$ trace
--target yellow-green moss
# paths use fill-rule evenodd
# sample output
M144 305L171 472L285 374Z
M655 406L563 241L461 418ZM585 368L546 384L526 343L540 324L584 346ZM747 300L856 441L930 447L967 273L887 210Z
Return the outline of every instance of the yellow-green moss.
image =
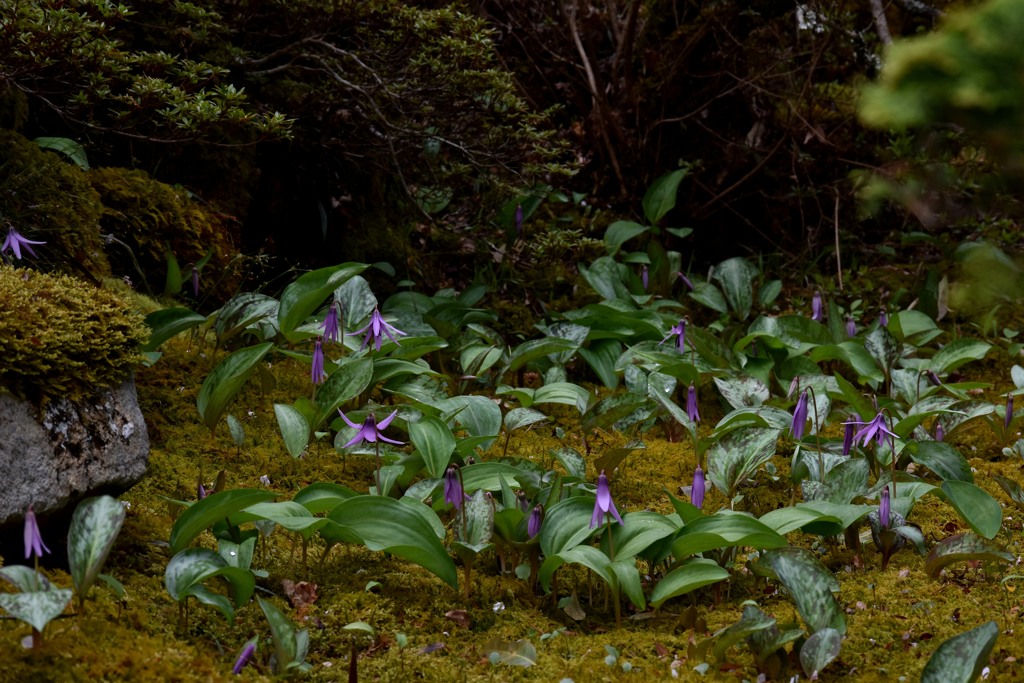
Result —
M11 131L0 129L0 218L30 239L44 240L46 244L35 249L39 255L39 262L49 269L85 275L97 280L109 274L110 270L100 239L99 220L101 208L98 195L91 187L84 171L56 153L43 151L38 145Z
M213 254L202 274L203 293L222 300L235 293L240 277L240 262L237 258L238 227L230 218L209 209L190 198L185 190L155 180L143 171L114 168L102 168L90 172L89 179L101 199L103 206L100 222L103 232L117 239L108 247L108 256L116 273L142 283L140 288L153 293L162 293L165 286L168 250L174 254L187 281L190 267L212 250Z
M98 387L109 386L124 379L139 359L137 348L148 336L148 330L142 320L120 296L69 276L44 274L37 271L0 266L0 298L4 307L4 315L0 317L0 356L5 360L0 367L0 388L19 396L38 400L44 397L78 397L91 393Z

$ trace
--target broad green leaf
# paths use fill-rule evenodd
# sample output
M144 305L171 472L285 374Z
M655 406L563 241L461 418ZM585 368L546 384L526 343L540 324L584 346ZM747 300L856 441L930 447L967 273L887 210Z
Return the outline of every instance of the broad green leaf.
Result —
M223 346L226 342L250 327L266 319L268 326L276 326L279 302L272 297L262 294L250 292L245 292L234 297L225 304L216 314L214 329L219 344Z
M329 542L356 540L375 552L384 551L419 565L436 575L453 588L457 589L458 582L455 564L440 542L432 526L423 515L434 515L432 511L421 505L422 511L391 498L380 496L358 496L344 501L337 505L327 517L336 524L324 527L321 532Z
M731 378L714 377L714 381L721 394L732 407L738 409L746 407L758 407L770 398L770 391L764 383L753 377L740 376Z
M504 478L508 485L514 487L521 487L524 473L518 468L503 462L481 462L461 468L461 473L463 484L468 492L482 489L493 492L501 490L501 479Z
M955 480L946 480L941 485L941 490L945 497L974 531L985 538L993 539L1000 529L1002 520L1001 509L998 502L985 491L972 483Z
M672 545L672 553L676 558L681 560L696 554L710 550L731 547L751 547L757 549L776 548L786 546L786 540L772 529L754 518L744 514L726 510L722 510L714 514L697 519L685 525Z
M677 531L678 526L663 515L646 511L626 513L623 517L625 525L613 525L610 536L609 549L614 549L616 559L625 559L639 554L656 542L671 535Z
M949 372L971 361L983 359L991 348L991 344L974 339L966 338L960 338L951 342L938 351L932 358L929 367L936 374Z
M1024 489L1014 481L999 475L993 475L991 476L1010 498L1014 502L1018 504L1018 507L1024 506Z
M575 384L564 382L557 382L540 387L536 390L533 397L533 403L556 403L574 406L582 414L587 410L593 395L587 390Z
M715 311L723 314L727 314L729 309L725 298L720 290L713 284L706 282L696 282L692 291L688 293L688 296L707 307Z
M616 369L616 363L622 352L622 344L616 339L603 339L592 342L589 347L580 347L577 352L581 358L585 360L601 381L604 386L609 389L614 389L618 386L619 378Z
M30 625L35 629L41 632L50 621L62 614L72 597L72 590L66 589L51 588L47 590L15 593L6 593L0 594L0 607L14 617Z
M650 601L652 606L659 607L667 600L693 591L704 586L728 579L730 575L727 571L711 559L699 558L691 558L686 560L663 577L655 586L652 592Z
M629 291L623 283L619 270L619 265L610 257L605 256L597 259L588 266L582 264L578 264L579 272L592 288L605 300L617 300L630 301Z
M39 148L46 150L51 150L63 155L82 170L86 171L90 170L90 167L85 149L77 142L69 138L63 137L59 137L43 136L34 138L33 141Z
M21 592L32 592L42 590L48 590L52 589L52 584L41 573L37 573L34 569L23 565L11 565L0 568L0 577L16 586Z
M504 416L504 426L508 431L512 431L548 420L548 416L534 409L518 407L511 410Z
M438 417L427 415L417 422L409 424L410 440L424 460L429 475L434 478L441 478L448 466L451 456L455 449L456 442L448 425Z
M644 214L650 225L656 226L665 215L675 207L679 184L688 173L688 169L682 168L662 175L655 179L648 188L642 202Z
M741 427L729 433L714 444L707 452L707 469L708 477L715 487L730 498L735 494L740 484L753 474L775 454L778 438L780 433L779 429L754 427Z
M634 606L641 610L646 609L646 601L641 582L640 574L634 558L619 559L611 562L609 566L616 578L619 588L626 596Z
M597 548L587 545L579 545L547 557L540 568L538 575L542 586L546 591L550 590L551 579L555 571L564 563L579 564L591 570L609 586L612 590L617 592L619 585L618 574L612 567L612 563L606 555Z
M329 522L326 518L316 517L303 505L294 501L268 502L257 503L246 508L239 517L233 517L233 520L238 519L249 521L261 519L272 521L290 532L296 532L308 540L314 532ZM252 520L248 519L251 515Z
M928 574L933 578L937 578L943 568L955 562L978 561L993 561L1014 562L1014 556L1007 552L1000 546L991 541L979 537L973 534L968 533L955 535L944 539L935 545L926 558L925 567Z
M515 371L533 361L550 355L563 352L573 352L580 346L576 342L558 337L547 337L522 343L512 350L510 358L509 371Z
M934 339L940 332L934 320L926 314L916 310L905 310L894 314L891 319L890 327L899 341L903 342L918 335L922 337L914 341L919 346L925 344Z
M995 620L948 639L938 647L922 671L921 683L972 683L978 679L987 664L999 634L1000 628Z
M552 456L556 458L566 471L569 476L582 480L586 480L586 462L583 456L577 450L570 448L564 447L562 448L552 449L549 451Z
M843 610L832 593L839 591L839 584L834 575L807 549L789 546L776 548L765 552L759 562L767 565L778 579L787 589L806 625L814 633L831 627L843 635L847 631Z
M590 526L595 504L594 498L590 496L575 496L558 502L548 509L539 536L540 547L545 556L556 555L575 547L597 533L599 529Z
M926 441L920 442L912 441L907 443L903 452L908 453L915 463L925 466L943 480L956 480L973 484L974 480L970 465L961 453L949 443L934 441Z
M239 449L244 443L245 435L244 427L238 419L229 413L226 418L232 440Z
M259 489L231 489L212 494L190 506L179 515L172 528L170 536L170 551L176 555L192 542L194 538L217 522L256 503L268 501L276 497L275 493Z
M270 342L240 349L225 357L204 380L197 397L197 407L207 426L212 430L216 427L227 406L255 370L257 365L274 345Z
M281 295L278 316L278 328L284 337L293 343L309 335L296 331L300 324L323 304L325 299L350 278L359 274L369 266L365 264L355 263L346 263L319 269L301 275L287 287Z
M634 439L622 447L616 447L606 450L604 454L594 461L595 469L599 471L613 472L627 456L634 452L642 450L646 448L642 441Z
M75 509L68 534L68 558L70 574L80 603L84 600L90 588L95 581L120 531L126 515L124 506L114 498L105 495L85 499Z
M318 482L305 487L295 494L293 501L302 505L313 514L328 512L341 502L355 496L360 495L351 489L332 482Z
M229 582L235 607L247 603L255 587L255 579L251 571L230 565L217 552L204 548L188 548L173 556L165 569L165 587L173 599L179 601L193 594L202 601L207 602L193 590L212 577L222 577Z
M455 539L470 547L479 548L489 545L494 531L494 508L489 500L485 498L483 490L477 490L473 495L470 500L465 502L462 509L463 521L455 526Z
M840 652L843 634L835 628L824 628L812 634L800 649L799 658L804 672L810 680L817 680L821 671L837 658Z
M271 603L257 596L258 602L270 627L276 655L276 674L286 674L290 668L303 666L308 645L308 630L298 631L295 626L288 617Z
M840 360L848 364L858 375L858 381L863 382L867 381L879 383L885 379L882 371L876 364L873 358L862 345L854 341L844 341L838 344L821 346L811 351L810 356L811 360L818 363L829 360Z
M899 358L900 346L886 328L878 327L871 331L864 339L864 347L875 361L880 368L887 371L891 369Z
M466 430L471 437L492 437L482 442L480 447L485 451L493 444L494 440L501 430L502 422L501 408L489 397L478 395L457 395L437 404L437 408L449 419L453 419Z
M757 269L744 258L740 257L734 257L720 263L714 270L714 277L719 283L730 308L742 320L746 320L749 316L753 302L752 279L758 275Z
M374 369L374 361L370 356L346 359L342 365L333 371L317 391L316 400L319 410L311 427L317 429L327 421L337 417L337 411L343 404L359 395L369 386Z
M802 506L787 507L773 510L761 516L759 520L780 535L784 535L812 524L819 524L832 525L840 528L824 535L832 536L842 532L841 520L834 516L826 514L820 511Z
M273 404L280 431L287 450L292 458L298 458L304 451L308 443L310 432L310 427L302 413L293 406L285 404Z
M150 339L139 349L143 351L154 351L165 342L181 332L197 326L205 322L206 317L185 308L170 308L154 311L146 316L145 323L151 330Z
M620 220L612 223L607 228L603 238L608 254L614 256L618 251L622 244L639 235L649 230L649 228L638 223L631 221Z

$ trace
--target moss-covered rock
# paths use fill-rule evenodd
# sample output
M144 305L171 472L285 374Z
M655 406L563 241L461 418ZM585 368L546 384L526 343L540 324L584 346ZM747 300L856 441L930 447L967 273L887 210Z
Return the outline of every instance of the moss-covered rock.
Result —
M84 275L97 280L110 272L100 236L99 220L101 209L99 197L89 184L86 172L54 153L43 151L39 146L14 131L0 130L0 214L7 225L12 226L27 238L45 240L46 247L38 250L43 267Z
M100 222L103 232L113 237L107 254L115 272L141 282L140 288L151 293L163 293L166 280L168 250L174 255L187 281L191 267L212 250L212 257L204 268L203 279L204 292L222 300L234 293L240 276L240 262L237 258L237 226L228 218L209 209L190 198L186 190L154 180L143 171L104 167L90 172L89 179L101 198L103 207Z
M91 394L98 387L111 386L125 379L139 359L137 348L149 335L142 318L120 296L70 276L46 274L31 270L0 266L0 301L4 302L5 314L0 317L0 356L5 360L0 367L0 390L37 401L49 397L66 397L73 400Z

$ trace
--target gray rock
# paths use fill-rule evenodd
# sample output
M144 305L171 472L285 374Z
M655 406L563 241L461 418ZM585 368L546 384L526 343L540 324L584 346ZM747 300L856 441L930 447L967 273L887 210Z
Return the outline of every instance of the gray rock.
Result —
M74 402L64 399L51 400L42 411L30 403L0 392L0 423L3 427L3 435L0 439L0 470L5 484L0 488L0 526L22 519L29 504L33 504L36 514L56 512L75 504L86 497L103 493L118 495L142 479L147 469L149 453L149 437L137 399L134 381L130 379L117 388L103 390L90 400Z

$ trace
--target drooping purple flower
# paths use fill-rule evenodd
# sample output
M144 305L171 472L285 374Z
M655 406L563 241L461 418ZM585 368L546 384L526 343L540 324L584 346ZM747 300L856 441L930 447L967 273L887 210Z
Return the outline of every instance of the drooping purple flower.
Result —
M332 302L328 310L321 327L323 331L323 337L325 341L337 343L341 340L342 336L337 302Z
M191 275L192 285L194 297L198 298L199 294L199 269L194 266L192 268Z
M0 250L0 254L5 253L9 248L13 253L14 257L20 261L22 258L22 248L36 258L36 254L30 245L41 245L47 243L44 241L36 241L30 240L24 237L13 227L9 227L6 238Z
M327 376L324 367L324 355L322 345L322 341L318 339L315 343L312 358L311 377L313 385L318 385L324 382Z
M649 279L649 270L647 265L643 264L641 268L641 279L643 288L645 291L648 289Z
M887 310L883 307L880 312L878 321L880 327L887 327L889 320Z
M942 381L934 371L928 370L927 374L930 383L935 386L942 386Z
M691 280L682 272L678 272L677 275L691 291L695 289L693 284Z
M370 412L362 425L358 425L350 421L339 408L339 413L348 426L358 430L357 434L347 443L342 446L346 448L362 442L373 442L380 441L395 444L402 444L403 442L384 437L381 432L388 427L397 414L397 409L382 421L378 423L373 412Z
M886 435L896 439L897 435L890 431L887 425L884 412L879 412L870 422L866 423L857 421L853 423L861 426L856 433L853 439L855 443L859 441L865 448L871 440L874 440L880 445L884 442Z
M529 501L526 494L523 490L520 489L516 491L516 498L519 509L525 513L529 511Z
M394 335L405 336L406 333L387 323L376 307L367 326L351 333L357 335L365 333L364 340L360 350L365 349L370 340L374 340L375 350L379 351L385 336L393 342L397 344L399 343Z
M50 549L46 546L42 539L34 512L33 505L30 504L25 515L24 528L24 536L25 558L28 559L34 554L36 558L41 558L44 552L51 553Z
M254 638L246 643L236 661L232 670L232 673L236 675L240 674L243 669L251 660L256 650L257 644L257 639Z
M887 484L881 492L879 510L880 528L884 530L889 528L890 518L890 496L889 487Z
M686 411L690 420L696 424L700 422L700 417L698 408L697 393L694 383L691 383L687 393Z
M941 422L936 422L935 431L935 441L943 442L944 438L944 429Z
M846 330L847 336L851 338L856 336L857 332L857 325L852 317L848 316L846 322Z
M444 476L444 500L446 504L450 504L454 506L456 510L460 509L464 501L470 500L470 497L465 493L459 473L458 468L454 465L450 465L446 470Z
M610 513L619 524L624 526L624 522L618 512L611 495L609 483L603 469L599 475L597 485L595 504L590 527L593 528L604 522L605 516Z
M522 204L517 204L514 220L515 222L515 228L517 237L521 239L523 234L523 226L524 214Z
M686 318L680 320L679 324L669 329L669 333L659 344L659 346L663 344L674 336L677 336L677 349L681 352L685 351L686 322Z
M207 492L204 485L201 480L197 485L197 500L204 500L207 496Z
M812 301L812 314L811 319L817 322L821 322L824 320L823 303L823 299L820 292L816 291L813 296Z
M696 508L702 508L706 490L705 474L699 464L695 470L690 494L691 502Z
M796 441L802 441L808 417L808 391L804 390L798 400L794 410L792 422L789 430L792 438Z
M1007 397L1004 422L1004 431L1008 431L1013 420L1014 406L1014 396L1008 392Z
M527 530L528 536L531 540L538 535L541 529L544 513L543 505L538 504L533 508L528 521Z
M844 423L844 436L842 450L842 455L847 456L851 453L856 425L861 419L859 415L855 413L851 417L851 421Z

